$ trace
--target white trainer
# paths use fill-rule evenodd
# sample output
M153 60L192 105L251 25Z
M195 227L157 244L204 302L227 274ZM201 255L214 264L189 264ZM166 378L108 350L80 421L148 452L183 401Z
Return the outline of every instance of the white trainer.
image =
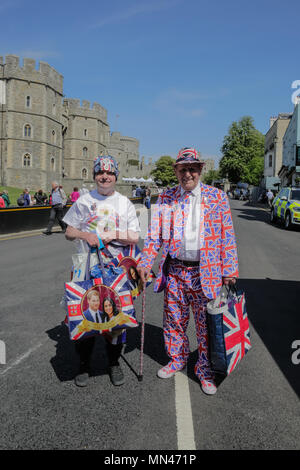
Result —
M200 380L201 388L204 393L208 395L213 395L217 392L217 388L214 381L212 380Z
M176 372L183 370L185 366L179 369L175 369L172 367L173 363L172 361L162 368L158 370L157 375L160 378L164 379L169 378L175 375Z

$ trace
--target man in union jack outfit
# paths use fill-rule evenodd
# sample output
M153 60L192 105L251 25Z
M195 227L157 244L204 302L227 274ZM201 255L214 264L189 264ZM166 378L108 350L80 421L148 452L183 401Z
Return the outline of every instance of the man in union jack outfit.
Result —
M206 311L207 302L218 295L223 284L234 283L238 273L237 249L228 198L224 192L214 187L200 183L200 176L204 163L200 161L200 154L194 148L184 148L179 152L174 165L174 169L179 185L167 190L159 196L152 218L151 224L138 267L139 274L145 283L160 248L162 247L162 256L154 289L157 293L164 288L164 318L163 322L165 349L171 361L156 374L161 378L169 378L186 366L190 350L186 332L188 324L190 306L194 314L198 347L198 360L195 366L195 373L199 380L204 393L213 395L217 390L208 355L208 341Z

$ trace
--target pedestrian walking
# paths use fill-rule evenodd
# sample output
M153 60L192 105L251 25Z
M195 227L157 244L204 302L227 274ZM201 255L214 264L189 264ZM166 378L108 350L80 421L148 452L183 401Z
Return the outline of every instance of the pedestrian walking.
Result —
M165 348L170 359L169 363L158 371L157 376L163 379L171 377L186 366L190 350L186 332L189 320L189 310L191 306L194 315L198 347L198 358L194 371L200 382L202 391L207 394L214 394L217 390L209 359L206 308L207 302L218 295L223 284L234 283L238 273L238 264L235 237L228 199L225 193L219 189L200 182L200 176L204 163L200 161L200 154L194 148L183 148L178 154L174 168L179 185L166 191L159 196L153 215L149 231L138 267L138 272L145 283L160 248L162 247L162 256L154 289L157 293L164 289L164 311L163 324Z
M66 205L67 199L66 195L61 186L55 181L52 182L51 201L51 205L49 221L46 230L41 233L48 235L52 235L52 229L56 219L61 227L63 234L66 230L66 225L63 221L63 207Z
M78 248L79 252L88 252L91 247L100 246L99 237L114 258L121 254L127 245L134 245L138 242L140 229L134 206L129 199L115 190L115 186L119 173L117 161L111 156L107 155L98 157L94 162L93 175L96 185L96 189L85 193L73 204L63 219L68 226L66 232L66 239L79 241ZM124 384L124 375L119 363L119 359L126 340L126 330L122 330L112 333L107 332L104 336L109 365L108 371L113 385L118 386ZM95 336L76 341L75 347L80 360L80 367L75 379L76 386L87 386L90 369L90 361L95 342Z
M272 191L270 190L272 189L269 189L266 194L268 206L271 208L273 199L274 199L274 195Z

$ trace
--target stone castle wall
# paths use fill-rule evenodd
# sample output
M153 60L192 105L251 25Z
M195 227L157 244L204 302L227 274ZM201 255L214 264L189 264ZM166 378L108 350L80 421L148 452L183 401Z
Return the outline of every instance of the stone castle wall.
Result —
M63 76L47 63L25 58L21 66L19 56L7 55L4 60L0 55L0 84L5 91L5 103L0 103L0 184L7 186L28 187L35 190L41 188L46 191L50 189L51 181L55 180L62 184L67 192L71 192L74 186L80 187L84 184L88 187L93 183L92 170L94 158L100 154L109 153L117 158L120 168L119 182L123 176L146 176L152 169L139 160L139 141L135 138L123 136L117 132L111 133L107 118L107 110L98 103L93 103L83 100L69 98L63 99ZM130 165L131 160L138 160L138 165Z

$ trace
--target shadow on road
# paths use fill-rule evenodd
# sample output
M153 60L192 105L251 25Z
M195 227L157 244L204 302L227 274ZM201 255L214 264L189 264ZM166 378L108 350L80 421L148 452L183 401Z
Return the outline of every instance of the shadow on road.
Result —
M238 287L245 291L246 297L247 309L249 320L271 355L295 392L300 396L300 363L298 366L292 363L292 355L294 351L292 348L293 341L300 340L300 326L299 303L300 281L286 281L268 279L240 279L238 282ZM264 364L258 364L258 367L264 367Z
M61 382L72 381L78 372L79 364L79 359L75 351L74 341L69 340L69 334L68 329L64 323L61 323L50 330L46 331L50 339L56 342L56 354L50 361L51 364L58 378ZM107 361L105 347L103 337L97 338L91 360L91 376L97 376L107 374Z
M300 340L300 326L299 303L300 281L286 281L267 279L241 279L237 282L239 288L245 291L248 316L250 321L250 336L252 326L262 341L295 392L300 396L300 365L292 364L292 355L294 351L291 344L296 340ZM73 342L69 340L68 328L62 323L47 332L49 338L56 342L56 355L50 361L55 372L60 381L71 381L78 371L78 361ZM146 323L145 329L144 353L156 363L158 368L166 364L169 360L165 352L162 328ZM92 360L92 375L102 375L106 373L107 362L103 338L97 338ZM128 331L127 342L122 356L127 359L127 354L135 350L140 351L141 337L141 326ZM190 354L187 366L187 374L190 379L199 382L194 373L194 368L198 355L197 349ZM225 377L218 375L215 380L219 386ZM264 364L257 364L258 367L264 368ZM132 369L136 376L139 370ZM130 363L126 364L130 367Z

